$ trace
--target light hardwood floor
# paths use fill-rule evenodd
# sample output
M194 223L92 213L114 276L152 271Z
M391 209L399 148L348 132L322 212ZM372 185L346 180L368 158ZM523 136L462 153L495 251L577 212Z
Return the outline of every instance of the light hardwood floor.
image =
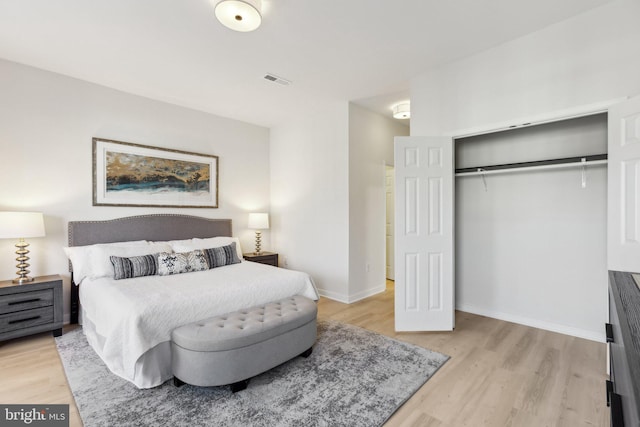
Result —
M608 409L605 404L604 391L606 348L603 344L457 311L455 331L438 333L395 333L393 321L393 284L389 281L386 292L349 305L322 298L319 304L319 318L337 320L363 327L392 337L447 354L452 358L395 413L386 426L591 426L609 426ZM82 425L65 377L53 340L49 333L0 343L0 404L29 403L39 404L70 403L70 426Z

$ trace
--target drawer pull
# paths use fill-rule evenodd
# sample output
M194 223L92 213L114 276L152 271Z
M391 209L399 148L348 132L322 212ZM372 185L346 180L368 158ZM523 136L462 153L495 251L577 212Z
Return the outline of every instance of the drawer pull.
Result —
M609 380L606 380L606 401L607 407L610 407L611 403L611 396L613 393L613 382Z
M15 324L39 319L42 316L33 316L35 317L31 317L23 319L15 320L7 322L10 324Z
M41 300L40 298L34 298L30 299L18 301L10 302L8 304L9 306L14 305L29 303L33 302L37 302Z
M611 343L609 342L614 342L613 328L611 324L610 323L606 323L605 326L606 338L606 342Z

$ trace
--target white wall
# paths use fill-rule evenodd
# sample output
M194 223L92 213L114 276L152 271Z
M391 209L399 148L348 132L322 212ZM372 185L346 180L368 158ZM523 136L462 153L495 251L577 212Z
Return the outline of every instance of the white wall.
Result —
M269 211L270 190L269 181L269 129L138 97L64 76L6 61L0 60L0 187L0 210L31 210L44 212L47 237L31 240L32 275L61 274L65 279L65 315L68 315L68 263L61 248L67 244L67 222L71 220L107 219L124 216L154 213L175 213L233 219L233 233L240 237L242 246L249 251L253 246L253 233L246 228L249 211ZM92 140L93 136L166 148L219 155L219 209L92 207ZM14 241L0 239L0 277L8 279L15 276ZM269 246L270 233L265 232L265 246Z
M385 257L386 243L386 224L385 165L393 165L393 142L395 136L408 136L409 127L390 117L385 117L354 104L349 104L349 299L349 303L386 290L386 261Z
M279 253L281 266L307 272L312 276L321 294L339 300L348 300L349 244L348 146L348 102L321 101L317 99L301 112L300 116L292 117L288 124L272 128L270 145L271 185L271 201L273 249Z
M314 103L286 124L271 129L271 201L273 250L279 252L281 266L305 271L312 275L321 295L343 302L352 302L385 289L385 221L384 164L393 164L393 136L408 134L409 128L389 119L358 106L344 102L316 99Z
M640 57L637 53L640 39L640 28L637 24L637 18L640 14L640 2L633 0L618 0L573 18L471 57L452 63L417 77L411 81L411 135L428 135L449 134L480 127L490 128L502 124L519 124L533 117L640 93Z
M582 109L589 105L606 103L611 100L640 93L640 56L636 55L640 40L640 27L636 22L640 12L640 3L632 0L618 0L568 20L474 56L450 64L415 78L411 85L412 120L411 135L459 135L470 129L490 129L505 125L522 123L536 117L550 117L564 111ZM570 332L592 338L603 338L602 324L605 320L606 306L606 278L598 277L581 285L602 296L599 304L587 304L577 295L567 300L561 317L550 316L541 308L536 319L523 319L511 307L521 302L532 308L541 303L537 299L527 298L527 293L515 293L492 300L477 298L470 302L477 311L524 323L535 321L538 326ZM478 250L477 258L497 266L502 260L491 256L491 252ZM458 291L470 295L472 283L457 281ZM560 267L550 269L547 274L565 276L567 272ZM509 206L514 210L522 207L522 200L515 198ZM519 184L516 178L509 181L513 185ZM540 283L530 283L530 290ZM542 244L546 234L536 244ZM526 271L520 279L526 281Z

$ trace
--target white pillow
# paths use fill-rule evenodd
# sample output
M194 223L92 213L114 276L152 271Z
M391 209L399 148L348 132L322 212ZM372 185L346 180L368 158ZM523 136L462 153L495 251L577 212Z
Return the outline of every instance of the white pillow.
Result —
M100 244L81 246L63 247L64 252L70 260L72 264L74 280L75 284L80 284L85 277L89 277L91 270L91 260L93 257L94 251L99 247L141 247L146 246L150 243L144 240L139 241L120 242L105 244Z
M243 255L239 240L237 237L218 236L216 237L201 239L203 238L195 238L185 241L176 241L170 242L174 252L188 252L193 250L214 248L228 245L235 241L236 245L236 248L238 259L243 260Z
M168 244L173 247L173 245L182 246L182 247L190 245L193 239L186 239L182 240L177 240L163 241L159 241L149 242L152 243L161 243Z
M171 246L166 243L160 242L154 242L146 245L138 246L118 246L98 247L94 249L90 263L91 268L88 277L94 278L103 277L114 277L114 270L113 265L110 260L110 256L127 257L149 255L162 252L172 252Z

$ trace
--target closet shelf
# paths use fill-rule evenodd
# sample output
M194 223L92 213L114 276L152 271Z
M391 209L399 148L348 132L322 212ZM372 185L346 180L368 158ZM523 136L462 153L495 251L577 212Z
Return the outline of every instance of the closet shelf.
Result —
M455 169L455 176L465 176L486 175L504 173L509 173L536 170L568 168L586 166L598 165L607 163L607 154L600 154L584 156L536 161L535 161L486 166Z

